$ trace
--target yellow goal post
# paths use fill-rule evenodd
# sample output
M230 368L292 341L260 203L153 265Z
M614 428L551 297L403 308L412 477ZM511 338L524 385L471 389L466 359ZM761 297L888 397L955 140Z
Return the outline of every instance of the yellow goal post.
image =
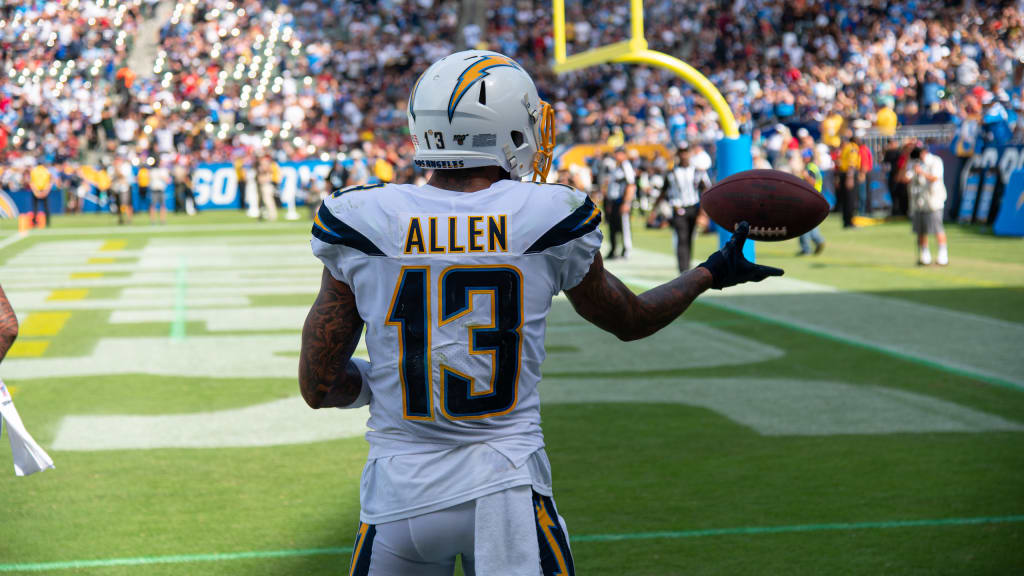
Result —
M725 138L733 139L739 137L738 125L732 111L724 97L711 81L699 71L676 57L649 48L644 33L643 0L630 0L631 30L630 39L571 55L566 54L565 0L552 0L553 14L553 31L555 60L554 71L558 74L606 63L621 63L644 64L660 67L672 71L692 86L707 99L717 114Z

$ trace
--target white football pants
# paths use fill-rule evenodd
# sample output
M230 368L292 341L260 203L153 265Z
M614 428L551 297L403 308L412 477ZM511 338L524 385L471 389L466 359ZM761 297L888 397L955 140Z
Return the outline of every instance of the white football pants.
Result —
M465 576L544 576L557 574L575 576L565 521L558 515L552 498L533 492L530 486L520 486L492 494L432 513L378 525L360 524L349 570L349 576L453 576L457 556L461 554Z

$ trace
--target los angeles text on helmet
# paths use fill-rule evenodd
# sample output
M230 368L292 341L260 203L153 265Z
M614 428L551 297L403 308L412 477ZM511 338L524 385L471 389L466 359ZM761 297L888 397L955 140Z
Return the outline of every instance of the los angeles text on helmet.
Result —
M465 167L465 162L462 160L437 160L415 159L414 161L415 165L421 168L444 169L456 169Z

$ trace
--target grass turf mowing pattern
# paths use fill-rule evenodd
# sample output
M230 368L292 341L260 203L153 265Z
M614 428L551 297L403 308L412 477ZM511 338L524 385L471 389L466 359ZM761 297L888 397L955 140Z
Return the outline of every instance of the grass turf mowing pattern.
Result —
M1024 514L1024 497L1019 488L1024 465L1019 433L803 437L762 437L714 412L686 405L545 405L543 417L559 508L575 535ZM358 479L367 449L362 438L265 448L54 453L58 469L25 479L0 474L0 559L8 563L351 546L358 512ZM573 543L580 574L1013 574L1024 566L1024 529L1017 524L721 536L668 540ZM905 223L842 233L831 219L824 228L830 246L820 259L794 259L795 243L757 244L761 262L785 267L790 276L845 288L888 290L885 295L1021 322L1015 311L1000 315L999 308L1013 306L1022 289L1020 244L951 230L952 268L916 270ZM858 385L882 385L930 395L1024 422L1024 394L769 324L697 303L685 318L784 349L786 357L756 364L717 368L645 372L642 352L628 365L603 367L592 375L638 378L657 375L692 377L765 377L836 380ZM16 402L29 427L45 445L62 416L73 413L182 413L248 405L295 394L295 382L287 379L206 379L123 375L14 382ZM83 569L57 572L97 574L336 574L347 567L346 556L307 557ZM82 355L103 335L166 337L168 324L111 325L106 311L77 311L53 344L59 355ZM69 240L74 230L64 234L36 234L0 251L0 263L36 242ZM667 252L672 243L667 231L638 231L637 245ZM309 305L311 294L250 297L253 305ZM252 229L191 233L152 228L159 237L256 234ZM305 224L266 230L283 241L305 241ZM1003 286L969 286L961 279L967 270L992 270L986 278ZM237 214L204 214L181 223L249 222ZM128 240L129 250L144 247L145 239L111 228L109 237ZM711 253L718 239L700 237L696 254ZM546 364L545 377L580 377ZM203 323L188 323L188 336L205 334ZM572 333L561 332L558 345L572 346ZM985 305L964 301L985 296ZM81 223L69 217L54 225Z

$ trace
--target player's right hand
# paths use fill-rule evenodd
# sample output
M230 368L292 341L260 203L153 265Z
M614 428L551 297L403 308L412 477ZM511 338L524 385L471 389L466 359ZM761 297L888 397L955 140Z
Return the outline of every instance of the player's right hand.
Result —
M740 223L736 231L723 248L713 254L699 266L707 269L712 275L712 288L721 289L747 282L759 282L770 276L782 276L784 272L782 269L750 263L743 255L743 247L749 232L749 224L745 221Z

